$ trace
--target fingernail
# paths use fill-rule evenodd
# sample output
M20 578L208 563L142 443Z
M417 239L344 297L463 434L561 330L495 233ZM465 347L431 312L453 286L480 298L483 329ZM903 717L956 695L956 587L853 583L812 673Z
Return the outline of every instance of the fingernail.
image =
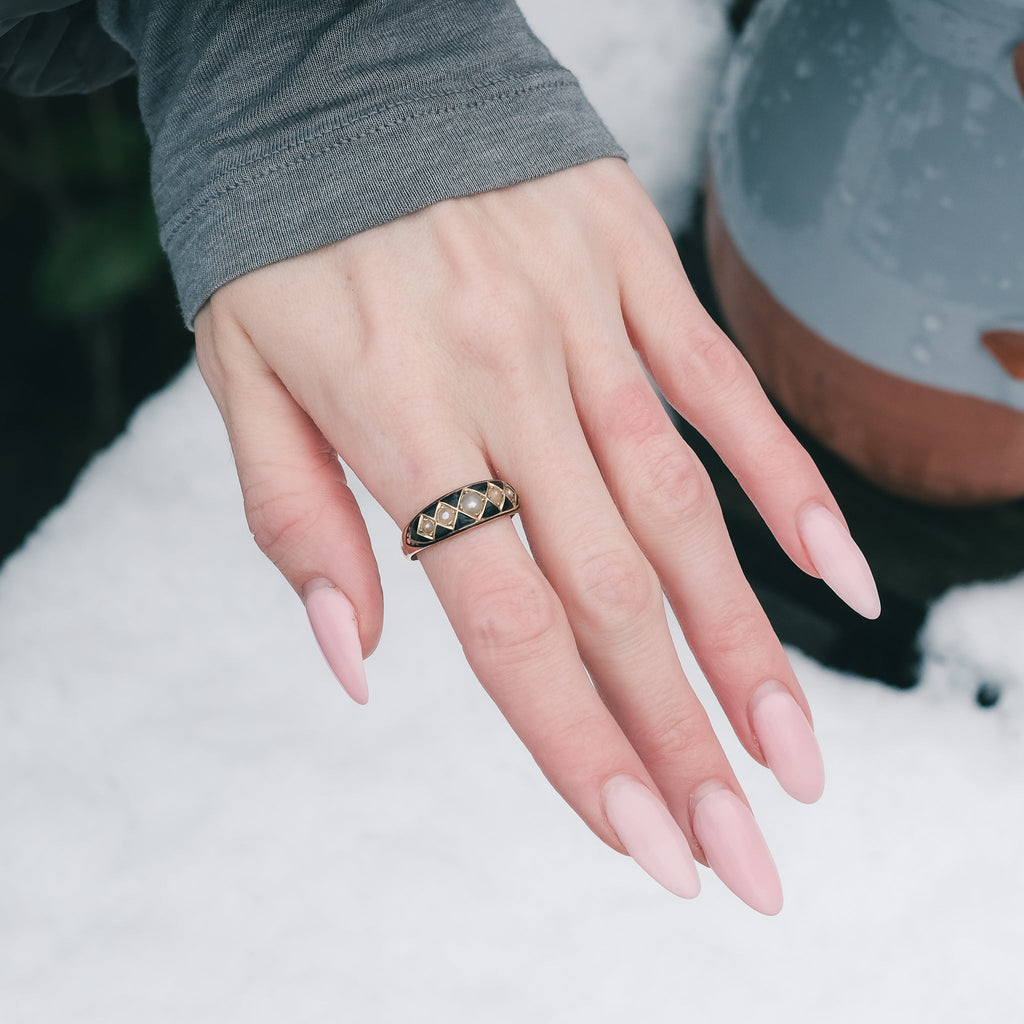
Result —
M790 796L804 803L815 803L820 797L824 788L824 768L821 753L812 728L803 710L785 686L779 681L769 681L762 684L755 692L749 704L751 723L767 763L782 787Z
M626 850L636 863L657 882L677 896L692 899L700 893L700 882L695 862L686 838L661 800L643 784L631 776L622 775L609 779L602 791L602 800L606 816Z
M325 579L314 579L303 588L303 600L314 636L330 668L350 697L359 704L366 705L369 696L355 609L344 593Z
M822 505L816 504L804 509L797 522L798 532L808 555L821 578L837 595L855 611L869 619L877 618L880 613L880 601L876 585L865 557L840 520Z
M783 901L781 884L774 862L751 811L737 795L724 786L716 785L698 794L693 813L693 827L711 868L727 887L750 907L766 915L775 915L781 910Z

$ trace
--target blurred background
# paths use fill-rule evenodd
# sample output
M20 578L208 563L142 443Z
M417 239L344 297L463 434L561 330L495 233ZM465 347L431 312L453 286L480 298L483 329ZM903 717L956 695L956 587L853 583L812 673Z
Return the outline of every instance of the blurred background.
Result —
M148 143L138 114L133 77L90 95L24 98L0 92L0 274L5 307L0 406L0 563L16 548L44 514L62 500L91 455L118 435L137 403L168 381L188 361L193 340L182 324L168 267L159 245L148 185Z
M138 114L133 77L88 95L24 98L0 92L0 281L7 311L3 334L5 360L0 377L0 564L15 550L49 510L61 502L92 454L110 444L143 398L163 387L190 359L194 340L182 323L167 263L159 245L149 189L148 143ZM778 634L824 664L906 688L918 680L918 636L929 605L956 584L1005 578L1024 568L1024 501L980 510L930 508L887 495L860 478L810 437L797 430L834 491L878 578L885 612L880 622L866 623L790 564L733 478L702 439L683 422L678 427L711 471L739 557ZM695 211L677 241L682 261L702 302L720 319L707 270L700 195ZM729 7L730 29L739 32L755 0L738 0ZM979 703L993 704L992 692L979 690Z

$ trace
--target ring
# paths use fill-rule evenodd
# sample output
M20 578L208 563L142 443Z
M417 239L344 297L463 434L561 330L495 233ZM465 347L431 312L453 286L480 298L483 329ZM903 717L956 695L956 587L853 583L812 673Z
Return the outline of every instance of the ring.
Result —
M414 517L405 530L403 541L403 552L412 560L416 560L420 550L494 519L515 514L519 508L519 497L514 488L503 480L486 480L464 486L431 502Z

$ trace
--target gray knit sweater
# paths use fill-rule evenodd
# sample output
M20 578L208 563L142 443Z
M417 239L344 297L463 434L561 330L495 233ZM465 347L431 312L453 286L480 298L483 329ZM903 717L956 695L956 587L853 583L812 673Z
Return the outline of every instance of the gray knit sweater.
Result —
M513 0L37 0L0 0L0 86L25 93L84 91L137 72L140 108L152 145L152 188L164 247L169 257L187 324L217 287L253 269L336 241L445 199L499 188L622 151L583 96L578 83L532 34Z

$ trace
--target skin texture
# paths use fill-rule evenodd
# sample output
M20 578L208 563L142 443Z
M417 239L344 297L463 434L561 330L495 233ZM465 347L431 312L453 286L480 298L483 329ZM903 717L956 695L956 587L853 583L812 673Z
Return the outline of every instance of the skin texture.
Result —
M814 503L841 514L810 459L777 417L745 362L695 300L664 224L624 162L606 159L497 192L448 201L331 246L251 273L217 291L195 321L199 364L228 426L252 534L299 594L312 579L329 579L354 605L364 656L380 636L384 606L366 530L335 454L360 478L401 529L427 501L466 482L495 477L515 484L535 562L505 519L423 551L420 560L480 680L559 793L603 841L624 852L601 801L602 786L616 775L637 778L664 801L698 859L705 860L692 825L692 797L701 788L724 786L746 799L675 654L665 615L663 591L738 736L752 756L764 763L751 723L748 703L762 682L776 680L809 712L788 660L738 566L708 476L673 428L645 375L640 358L672 404L704 433L726 460L793 561L816 575L796 529L800 510Z

